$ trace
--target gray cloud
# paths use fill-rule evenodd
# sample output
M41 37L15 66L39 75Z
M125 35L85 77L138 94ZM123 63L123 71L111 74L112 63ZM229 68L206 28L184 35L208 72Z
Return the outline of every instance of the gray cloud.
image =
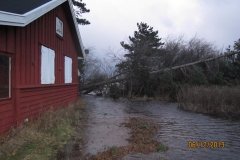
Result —
M240 12L239 8L240 4L240 0L150 0L146 1L132 0L123 0L119 1L107 0L86 0L87 6L91 9L91 13L84 16L91 21L91 25L87 26L80 26L80 29L85 47L94 47L96 53L105 55L104 54L109 47L117 49L121 48L120 41L126 41L129 35L132 35L136 28L136 23L143 21L154 27L155 30L159 30L159 36L164 38L169 35L174 36L184 35L187 39L192 37L197 34L201 38L203 38L215 44L220 48L225 48L239 38L240 38L240 34L239 30L240 26L240 22L238 16Z

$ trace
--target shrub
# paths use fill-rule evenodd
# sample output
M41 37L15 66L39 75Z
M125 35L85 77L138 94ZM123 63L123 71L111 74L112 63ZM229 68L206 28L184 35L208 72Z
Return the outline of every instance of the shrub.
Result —
M179 106L183 109L191 111L219 115L228 117L237 118L240 114L240 86L213 86L209 87L205 86L192 87L188 86L183 86L185 87L182 87L178 94L178 100Z

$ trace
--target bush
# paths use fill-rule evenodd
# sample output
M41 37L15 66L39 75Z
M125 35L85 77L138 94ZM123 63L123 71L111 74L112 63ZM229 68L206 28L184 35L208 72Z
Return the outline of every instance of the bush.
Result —
M121 95L121 90L116 84L112 84L109 88L109 96L114 99L118 99Z
M236 86L232 87L228 86L214 86L208 87L204 86L192 87L186 86L182 88L181 89L178 94L178 101L180 108L187 110L196 112L212 114L217 115L228 117L237 118L240 114L240 86Z

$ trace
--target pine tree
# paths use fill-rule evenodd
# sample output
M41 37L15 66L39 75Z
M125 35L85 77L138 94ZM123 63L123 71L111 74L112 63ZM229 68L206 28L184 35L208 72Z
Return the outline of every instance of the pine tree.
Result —
M129 36L129 43L121 42L121 46L128 52L123 56L127 59L116 65L120 73L127 73L127 75L131 80L134 84L133 88L135 91L133 90L133 92L141 94L148 94L149 86L149 72L154 69L155 65L153 64L158 63L156 57L159 57L159 54L161 54L161 47L165 44L161 42L161 38L158 37L158 31L154 31L152 26L151 28L147 23L140 22L142 23L137 23L138 31L135 31L133 37Z
M130 42L128 43L122 42L120 43L123 48L129 52L124 55L126 57L126 61L124 61L124 65L128 65L122 68L128 67L126 72L130 72L129 67L133 69L133 68L137 68L142 70L148 68L153 64L149 64L148 61L152 62L151 58L160 53L159 50L160 52L161 47L164 43L161 42L161 38L158 37L158 31L153 31L153 27L151 27L146 23L140 22L142 23L137 23L138 31L135 31L133 37L129 36L129 38Z
M237 56L237 61L239 61L240 63L240 40L239 38L237 42L236 40L234 44L234 48L233 52L238 53L239 53Z
M85 13L89 13L90 11L91 10L86 8L86 4L81 1L83 0L72 0L73 4L75 7L75 11L76 17L78 24L83 25L87 25L91 23L86 19L82 18L82 14Z

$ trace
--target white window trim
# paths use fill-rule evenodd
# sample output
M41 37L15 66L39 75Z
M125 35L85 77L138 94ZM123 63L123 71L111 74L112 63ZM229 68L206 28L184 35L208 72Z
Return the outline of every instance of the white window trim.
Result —
M13 96L11 96L11 91L12 87L11 84L12 86L11 81L12 77L11 76L11 69L12 71L11 67L12 69L11 64L12 63L11 60L12 60L11 57L7 56L9 60L9 76L8 74L9 78L9 88L8 97L0 98L0 100L9 99Z
M9 57L9 97L7 98L11 98L12 97L11 94L11 90L12 86L11 82L12 76L11 78L12 68L11 62L12 64L12 59L13 58Z
M62 20L60 18L56 17L56 34L62 37L63 37L64 33L64 24Z

